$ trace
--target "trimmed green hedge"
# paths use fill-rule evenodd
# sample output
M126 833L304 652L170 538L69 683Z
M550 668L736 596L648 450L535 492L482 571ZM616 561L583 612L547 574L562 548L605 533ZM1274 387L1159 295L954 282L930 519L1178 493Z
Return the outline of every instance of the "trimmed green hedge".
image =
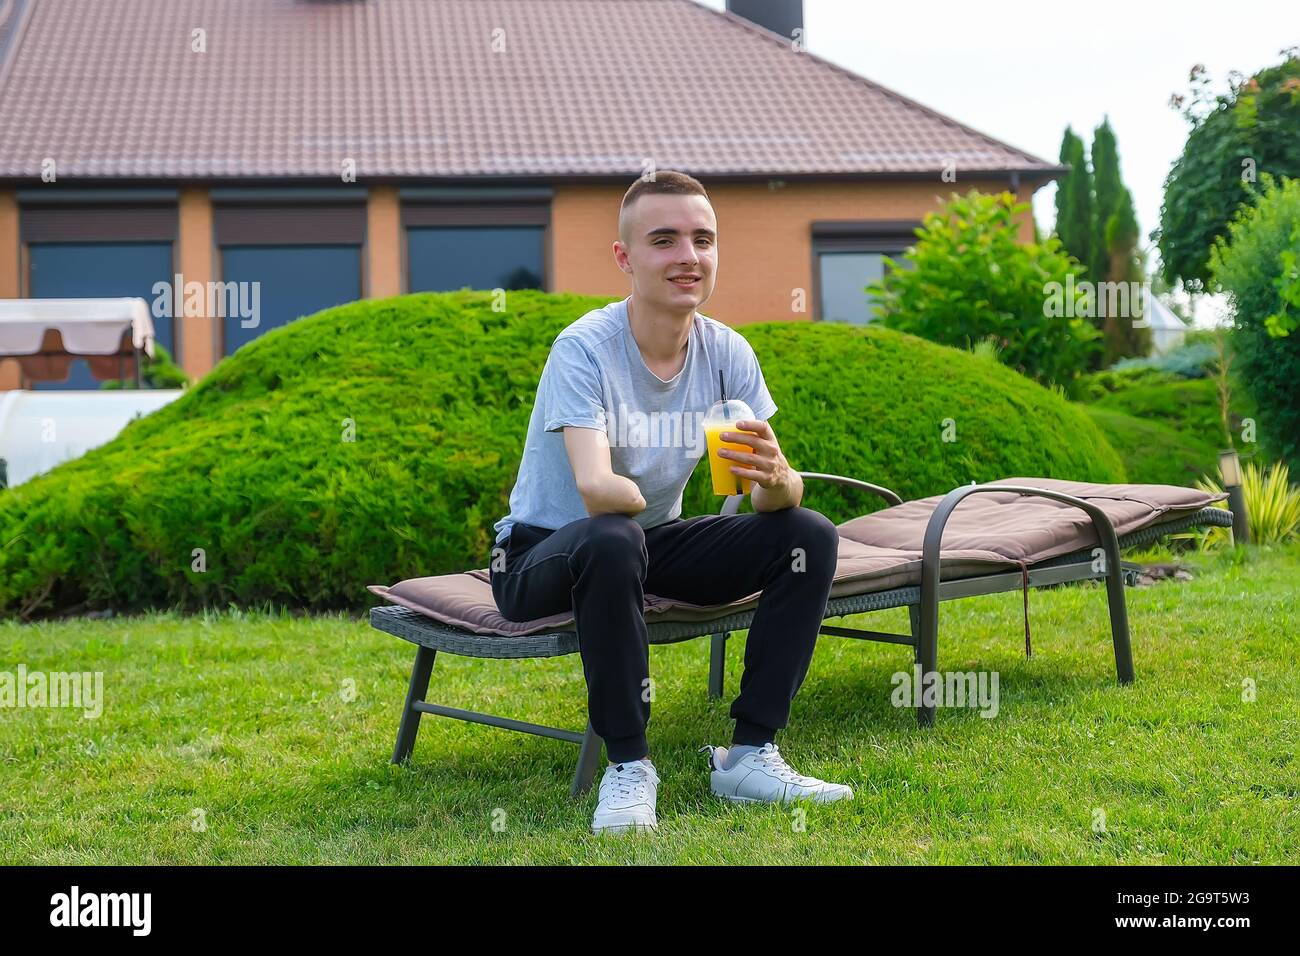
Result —
M1223 445L1226 441L1221 417L1216 383L1210 379L1189 379L1138 385L1108 394L1091 403L1093 407L1120 413L1144 420L1158 422L1178 432L1194 444Z
M609 299L519 291L508 293L508 312L494 312L490 293L464 291L355 302L295 321L246 345L175 402L127 426L115 440L0 496L0 611L28 615L55 610L283 603L308 609L363 608L375 602L364 585L487 565L494 521L504 513L517 468L537 380L552 341L563 327ZM906 497L942 492L960 483L1017 474L1099 480L1123 479L1123 464L1083 411L1007 368L899 333L829 324L780 323L742 328L755 347L780 410L772 421L788 458L799 469L855 475L893 486ZM813 487L806 501L838 521L877 506L865 496ZM720 500L706 493L706 466L699 467L688 489L684 514L715 511ZM953 419L956 442L942 441L943 420Z
M833 323L780 322L740 326L740 330L754 347L779 410L771 421L788 461L800 470L838 473L887 485L907 499L945 492L960 484L1020 475L1106 481L1124 480L1125 466L1081 408L997 362L878 326L864 327ZM838 522L880 506L877 500L862 493L810 482L806 502ZM696 513L712 504L705 470L701 467L688 486L683 505L684 514Z
M1129 482L1192 486L1199 477L1216 474L1218 446L1212 441L1200 441L1194 436L1179 431L1160 421L1140 418L1107 408L1087 406L1088 414L1125 461Z

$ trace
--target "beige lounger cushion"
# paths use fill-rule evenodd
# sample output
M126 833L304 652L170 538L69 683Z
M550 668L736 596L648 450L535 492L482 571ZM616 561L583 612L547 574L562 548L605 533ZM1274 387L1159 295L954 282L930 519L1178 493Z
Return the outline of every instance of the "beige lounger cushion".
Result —
M509 621L497 610L486 569L453 574L407 579L389 587L372 585L367 589L389 601L474 633L513 636L573 629L574 619L570 611L526 622ZM832 596L885 590L919 582L920 555L878 548L841 538ZM729 604L702 606L650 594L644 595L643 607L647 622L710 620L729 612L756 607L761 592L755 592ZM983 572L992 564L1014 564L996 555L979 552L973 559L957 552L943 556L944 574L954 577Z
M945 526L942 551L977 549L1017 561L1035 563L1098 544L1088 516L1076 507L1044 498L999 492L971 494L955 509ZM1102 508L1119 536L1201 509L1227 497L1185 487L1142 484L1102 484L1013 476L989 484L1028 486L1068 494ZM877 546L920 552L928 519L944 496L940 495L909 502L851 520L838 526L843 537Z
M945 531L941 565L944 579L975 575L1025 562L1031 564L1097 544L1087 516L1073 507L1045 499L1000 493L981 493L968 497L951 516ZM832 597L880 591L919 583L922 539L929 517L943 496L934 496L843 522ZM486 569L407 579L390 586L372 585L367 589L387 600L472 633L511 636L573 629L573 615L569 611L526 622L509 621L496 609ZM1082 497L1102 507L1121 535L1206 506L1223 497L1181 487L1154 485L1103 485L1037 478L1008 478L995 483L1039 487ZM729 612L750 609L758 603L759 591L728 604L701 606L650 594L644 596L646 622L710 620Z

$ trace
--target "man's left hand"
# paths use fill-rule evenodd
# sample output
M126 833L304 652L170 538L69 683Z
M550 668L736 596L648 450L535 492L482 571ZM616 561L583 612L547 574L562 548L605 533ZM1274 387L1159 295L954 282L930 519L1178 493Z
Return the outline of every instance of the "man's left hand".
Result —
M759 420L740 420L734 426L745 431L723 431L719 436L723 441L747 445L755 449L752 453L723 448L718 449L719 456L743 463L730 466L729 471L741 478L752 480L761 487L774 489L789 485L791 471L769 423Z
M719 456L739 462L728 469L740 479L751 479L755 484L751 496L751 504L756 512L773 511L798 505L802 499L803 483L797 472L790 468L780 448L773 430L768 422L759 420L742 420L735 423L735 427L744 431L725 431L720 434L721 440L750 446L754 452L745 452L724 448L718 450Z

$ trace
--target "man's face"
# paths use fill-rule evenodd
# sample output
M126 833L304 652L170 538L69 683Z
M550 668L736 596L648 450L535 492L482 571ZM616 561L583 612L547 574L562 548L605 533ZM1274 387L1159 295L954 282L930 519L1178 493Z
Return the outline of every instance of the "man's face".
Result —
M705 197L697 195L650 194L639 197L627 214L624 236L615 244L615 256L620 269L632 276L634 293L637 299L670 312L689 312L699 307L711 296L716 279L717 259L717 224L713 209ZM697 277L691 282L673 280L689 276Z

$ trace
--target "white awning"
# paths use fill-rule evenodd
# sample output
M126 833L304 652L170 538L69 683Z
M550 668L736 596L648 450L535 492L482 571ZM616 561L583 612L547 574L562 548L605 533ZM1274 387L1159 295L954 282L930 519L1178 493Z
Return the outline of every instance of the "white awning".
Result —
M0 356L19 356L39 354L47 330L58 330L65 352L72 355L114 355L119 352L123 334L129 329L133 346L153 358L154 329L148 305L143 298L122 298L50 299L0 299Z

